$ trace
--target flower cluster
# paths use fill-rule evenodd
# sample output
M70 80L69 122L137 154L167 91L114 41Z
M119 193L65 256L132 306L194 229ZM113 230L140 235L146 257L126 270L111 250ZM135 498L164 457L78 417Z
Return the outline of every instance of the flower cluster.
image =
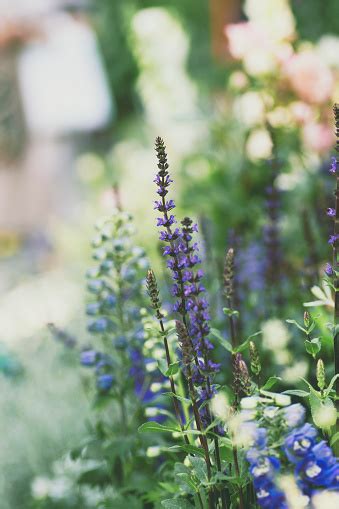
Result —
M309 42L299 41L294 18L289 0L276 0L273 10L271 0L244 0L244 10L248 20L240 23L230 24L225 27L225 33L228 43L228 50L232 57L242 65L230 75L230 85L234 91L240 92L234 103L234 114L249 130L245 148L249 159L253 161L263 160L271 156L273 145L273 137L268 125L274 129L285 130L294 129L298 143L303 146L303 151L307 154L326 154L331 147L333 140L330 125L330 119L324 111L324 105L328 106L335 93L335 82L338 71L338 60L331 58L332 51L337 55L338 39L334 37L329 39L325 35L316 45ZM268 91L267 85L269 81L270 86Z
M119 386L128 385L134 380L136 394L143 400L141 393L148 399L148 388L145 384L145 379L149 380L145 374L144 361L142 350L144 337L144 332L140 319L140 307L143 303L143 291L144 273L149 266L143 250L133 245L132 239L133 229L130 215L118 211L110 218L105 220L97 225L98 234L93 241L93 258L98 263L87 272L88 282L87 286L90 293L93 297L86 307L86 312L90 319L87 326L89 333L102 337L101 348L85 348L81 354L81 365L95 368L96 385L99 392L104 394L112 390L117 391Z
M250 473L253 479L258 504L263 508L267 507L281 509L289 507L283 488L279 481L282 476L293 473L299 492L309 500L321 490L326 489L339 491L339 462L334 456L332 451L325 441L319 441L317 431L310 423L304 423L305 415L305 408L299 404L290 404L289 398L284 401L279 401L279 395L276 400L268 403L266 398L257 397L245 398L240 402L243 409L241 413L243 421L242 427L246 430L248 438L246 458L250 465ZM280 402L287 405L281 408L276 404Z

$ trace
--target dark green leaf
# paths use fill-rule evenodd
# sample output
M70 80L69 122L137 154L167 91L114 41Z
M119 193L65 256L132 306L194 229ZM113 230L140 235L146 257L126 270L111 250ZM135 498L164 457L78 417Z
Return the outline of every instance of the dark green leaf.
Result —
M181 451L185 452L189 454L193 454L204 458L204 451L200 448L196 446L192 445L188 445L184 444L185 445L178 445L172 446L168 448L168 451L173 452L181 452Z
M262 389L264 390L268 390L272 388L276 383L282 380L282 378L281 377L273 376L271 377L269 377L269 378L263 386Z

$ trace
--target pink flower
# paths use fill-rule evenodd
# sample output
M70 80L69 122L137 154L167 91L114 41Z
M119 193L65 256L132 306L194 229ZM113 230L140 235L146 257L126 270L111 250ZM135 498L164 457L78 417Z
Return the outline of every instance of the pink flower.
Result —
M243 22L239 23L226 25L224 32L228 40L229 50L232 57L236 59L240 59L244 58L246 54L258 46L262 46L266 38L256 25L251 22Z
M285 72L289 81L290 85L297 95L303 100L309 103L314 103L318 104L326 102L331 96L334 83L333 76L330 70L319 58L316 54L310 51L306 51L299 54L294 55L285 63Z
M330 149L334 142L334 135L331 128L327 124L323 123L313 123L305 125L303 132L303 137L305 145L310 149L320 154L325 153Z
M311 107L307 104L301 101L295 101L297 102L293 102L290 106L290 110L292 114L293 117L298 124L304 124L311 121L313 114L312 116L312 111Z

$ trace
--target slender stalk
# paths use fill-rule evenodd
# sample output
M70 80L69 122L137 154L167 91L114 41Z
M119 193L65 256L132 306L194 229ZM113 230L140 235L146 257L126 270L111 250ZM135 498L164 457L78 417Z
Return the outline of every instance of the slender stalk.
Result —
M204 509L202 498L200 493L198 492L197 491L197 496L199 503L201 509Z
M338 157L335 158L336 174L335 207L334 234L336 240L333 242L333 268L335 272L334 282L335 292L334 324L335 328L334 339L334 361L335 375L339 374L339 332L337 328L339 324L339 276L336 275L339 270L339 250L338 252L339 244L339 175L337 170L338 166ZM339 152L339 106L335 103L334 108L335 123L336 143L336 151ZM336 406L338 415L339 417L339 378L336 382ZM339 454L339 442L337 441L335 445L335 451L338 456ZM337 431L339 431L339 418L338 416L336 427Z
M238 346L238 342L235 325L233 311L233 303L232 299L233 291L234 269L234 252L232 248L228 250L226 256L224 274L224 287L226 298L227 303L229 310L229 318L230 332L232 348L234 349ZM238 458L238 454L237 447L233 445L233 455L235 471L237 476L240 477L240 472ZM245 509L243 491L241 486L239 486L239 509ZM235 404L236 410L238 405L238 396L236 395ZM234 353L232 357L234 360Z
M153 271L149 270L147 274L146 281L147 288L153 309L155 310L155 315L158 321L160 327L160 331L163 338L163 340L165 351L167 366L170 367L171 363L171 357L166 333L163 320L163 315L160 309L161 305L159 297L159 292L155 275ZM176 396L177 396L175 384L173 376L170 375L169 377L171 389L172 394L173 394L172 398L174 410L177 420L182 432L184 431L184 423L182 418L178 401ZM189 440L187 436L188 435L184 435L184 441L189 445Z
M176 397L177 395L173 376L169 376L170 383L171 387L171 390L175 397L172 397L175 414L181 429L181 431L184 431L184 425L180 411L178 401ZM162 319L159 319L160 328L163 335L163 338L166 355L167 366L169 367L171 363L171 360L167 338L165 334L165 330L164 325ZM186 434L184 437L185 442L188 444L190 443Z

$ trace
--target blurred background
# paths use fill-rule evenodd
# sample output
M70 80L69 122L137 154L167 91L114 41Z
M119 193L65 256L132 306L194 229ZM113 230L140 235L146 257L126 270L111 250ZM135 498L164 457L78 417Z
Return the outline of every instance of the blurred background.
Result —
M326 242L329 226L322 214L331 198L331 184L327 176L333 142L332 103L339 100L339 2L335 0L109 0L0 0L0 365L1 379L0 488L2 509L27 508L33 479L46 470L84 433L88 404L80 386L75 341L85 342L83 277L90 258L89 241L94 221L120 206L134 215L138 241L157 264L158 249L153 210L155 161L154 138L159 135L166 140L180 214L192 214L199 221L208 269L216 275L221 272L224 249L231 243L238 249L239 302L243 302L243 314L252 327L273 314L278 319L296 303L311 299L310 288L317 283L329 252ZM59 348L47 328L49 321L72 333L61 338L69 352ZM306 365L296 367L283 353L278 363L288 366L290 376L305 375ZM218 285L210 275L211 301L215 304Z

